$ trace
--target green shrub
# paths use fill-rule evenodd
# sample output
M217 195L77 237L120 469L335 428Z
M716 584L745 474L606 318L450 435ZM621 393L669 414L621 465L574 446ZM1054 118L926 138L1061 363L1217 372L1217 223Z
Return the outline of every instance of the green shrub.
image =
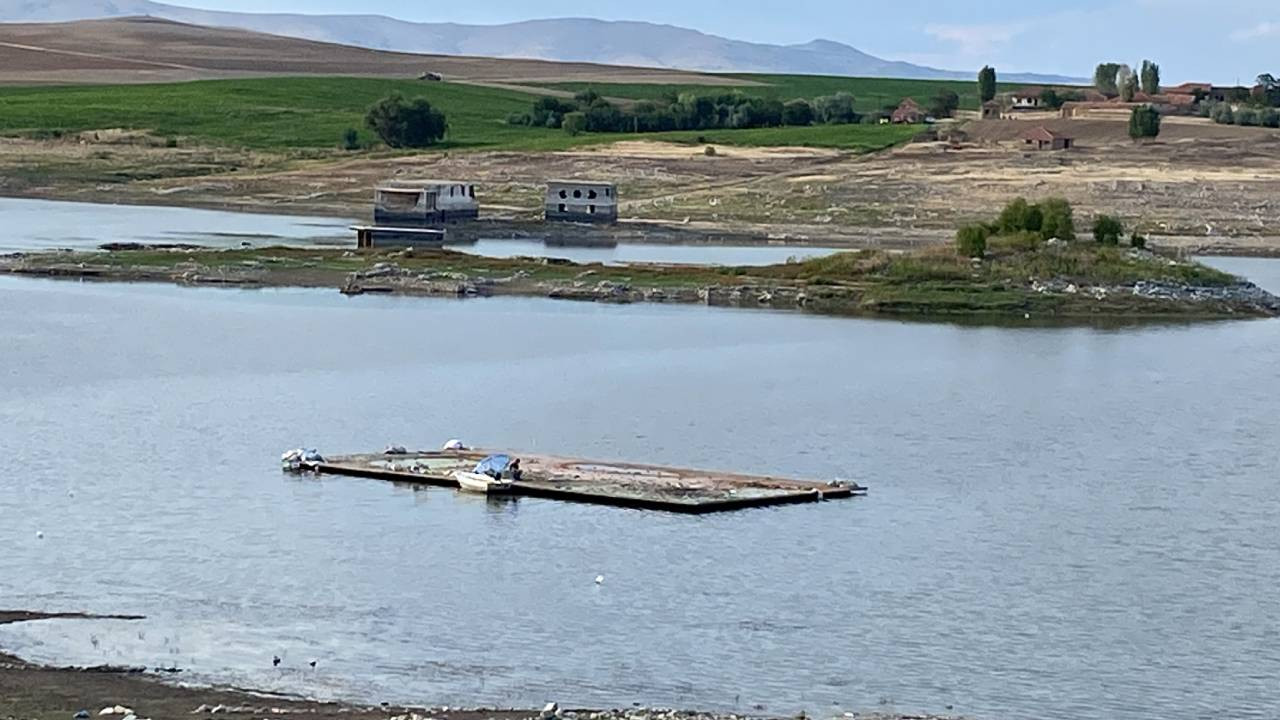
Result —
M1147 239L1143 236L1136 232L1131 235L1130 244L1133 248L1144 249L1147 245Z
M1161 118L1159 113L1153 106L1134 107L1129 124L1129 133L1132 139L1154 138L1158 136L1160 132Z
M1095 241L1103 245L1115 246L1119 244L1120 239L1124 233L1123 223L1117 217L1106 215L1100 215L1095 220L1093 227L1093 234Z
M985 225L970 225L960 228L956 235L956 241L957 251L966 257L980 258L985 255L987 245L988 231Z
M1244 126L1259 126L1261 118L1258 111L1252 108L1242 108L1235 113L1235 121L1237 125Z
M349 128L343 132L342 139L342 148L348 151L352 151L360 149L359 137L357 129Z
M1055 238L1066 241L1074 241L1076 237L1072 207L1066 199L1060 198L1050 198L1043 201L1039 206L1042 214L1041 237L1046 240Z
M1002 211L996 223L999 233L1014 233L1023 231L1040 232L1043 224L1043 214L1040 206L1029 204L1023 197L1018 197L1009 203Z
M1261 125L1268 128L1280 128L1280 111L1274 108L1268 108L1262 111L1260 118Z
M704 155L708 157L714 157L717 155L717 151L715 147L711 145L707 145L704 149Z
M1210 114L1211 119L1216 123L1221 124L1230 124L1234 123L1234 113L1230 105L1226 103L1217 103L1212 106Z

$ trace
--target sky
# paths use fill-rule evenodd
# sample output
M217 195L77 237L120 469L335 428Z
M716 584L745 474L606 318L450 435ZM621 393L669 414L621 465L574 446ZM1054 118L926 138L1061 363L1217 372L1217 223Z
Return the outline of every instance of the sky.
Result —
M1013 72L1043 72L1088 78L1099 61L1135 63L1148 58L1160 63L1165 84L1194 80L1221 83L1250 83L1262 71L1280 75L1280 4L1272 0L978 0L868 0L716 0L650 0L625 2L568 0L457 0L453 2L407 3L391 0L170 0L173 4L242 12L369 13L416 21L491 24L552 17L592 17L609 20L638 20L677 25L731 38L778 44L800 43L819 38L843 42L880 57L964 71L987 64Z

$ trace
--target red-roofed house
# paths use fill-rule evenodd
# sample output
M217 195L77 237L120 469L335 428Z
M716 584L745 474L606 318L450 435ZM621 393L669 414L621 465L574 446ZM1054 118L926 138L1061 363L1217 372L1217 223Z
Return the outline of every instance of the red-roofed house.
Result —
M1073 138L1055 133L1041 125L1024 133L1022 137L1025 144L1033 146L1036 150L1063 150L1070 149L1074 144Z
M918 104L911 98L906 98L901 103L893 112L891 118L892 122L896 124L917 124L924 121L925 114Z

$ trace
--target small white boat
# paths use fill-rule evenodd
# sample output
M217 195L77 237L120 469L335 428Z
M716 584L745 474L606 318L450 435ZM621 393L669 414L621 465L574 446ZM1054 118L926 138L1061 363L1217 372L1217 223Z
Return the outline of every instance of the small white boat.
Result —
M498 480L489 475L473 472L455 471L452 476L458 482L460 489L466 492L485 494L509 490L512 486L510 481Z

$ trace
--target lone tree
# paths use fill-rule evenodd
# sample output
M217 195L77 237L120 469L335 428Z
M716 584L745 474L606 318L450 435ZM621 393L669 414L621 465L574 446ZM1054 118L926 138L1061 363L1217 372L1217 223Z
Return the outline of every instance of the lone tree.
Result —
M994 99L997 91L997 74L995 69L989 66L984 66L978 75L978 83L979 87L980 103L984 103Z
M1156 95L1160 93L1160 69L1159 65L1149 60L1144 60L1142 64L1140 74L1142 91L1149 95Z
M391 148L418 148L430 146L442 139L449 127L444 113L432 107L425 98L417 98L408 102L396 93L380 101L371 108L366 117L366 124Z
M1121 64L1117 63L1102 63L1097 66L1094 76L1094 86L1100 92L1108 96L1113 97L1119 94L1117 83L1117 76L1121 68Z
M960 98L956 92L946 89L941 89L933 98L929 107L929 113L936 118L948 118L953 116L960 104Z
M1158 111L1149 105L1134 108L1131 114L1129 125L1129 134L1134 140L1157 137L1160 133L1161 117Z
M1122 65L1117 73L1116 83L1119 94L1121 98L1124 102L1132 102L1137 94L1139 87L1139 81L1137 76L1128 65Z
M569 112L563 116L561 126L563 130L571 136L575 136L587 130L587 119L585 114L581 112Z

